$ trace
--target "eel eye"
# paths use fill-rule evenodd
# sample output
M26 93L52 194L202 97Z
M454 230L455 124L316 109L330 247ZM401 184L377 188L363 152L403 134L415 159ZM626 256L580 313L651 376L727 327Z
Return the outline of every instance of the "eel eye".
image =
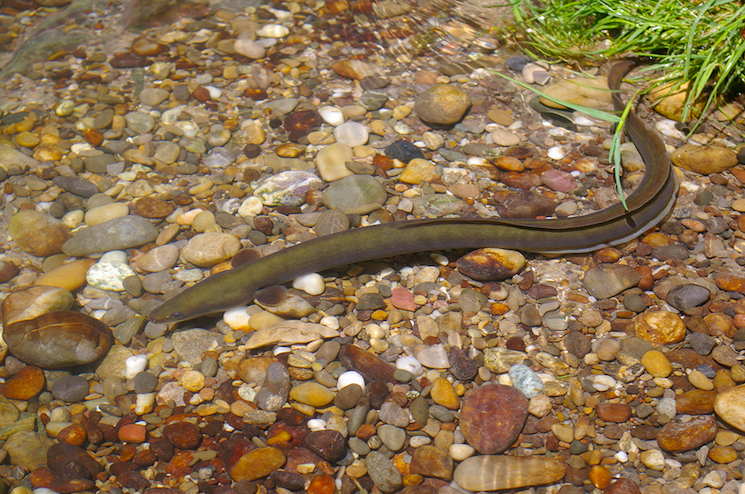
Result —
M175 312L170 315L169 319L175 319L180 318L184 315L183 314L179 312Z

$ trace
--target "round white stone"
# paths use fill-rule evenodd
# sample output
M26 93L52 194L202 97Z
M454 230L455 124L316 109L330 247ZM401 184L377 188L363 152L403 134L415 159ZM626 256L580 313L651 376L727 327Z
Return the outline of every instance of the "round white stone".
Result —
M415 357L411 356L404 356L399 358L396 362L396 368L410 372L412 375L417 376L423 372L423 367L419 361Z
M337 389L341 390L343 388L349 385L354 384L358 384L363 390L365 387L365 381L362 375L355 371L346 371L340 375L337 381Z
M338 142L346 144L351 147L361 146L367 143L369 135L368 131L364 125L353 121L349 121L337 126L334 130L334 136Z
M257 35L262 37L277 38L281 38L287 36L289 33L289 29L284 26L276 24L268 24L260 28L256 33Z
M319 295L323 293L326 287L325 285L324 278L318 272L297 277L292 283L293 288L303 291L310 295Z
M125 252L120 250L115 251L110 251L103 254L99 260L99 262L113 263L118 262L123 263L127 263L127 256Z
M157 393L153 392L151 393L137 394L136 396L135 413L138 415L143 415L152 411Z
M475 453L475 449L467 444L452 444L449 448L449 453L452 459L456 461L462 461L471 456Z
M334 316L325 316L318 322L321 324L327 327L335 330L339 329L340 325L339 324L338 318Z
M564 158L565 156L565 151L559 146L554 146L550 148L549 148L547 152L547 156L552 159L555 160L560 160Z
M248 217L254 217L260 214L263 210L263 204L260 198L256 196L250 196L243 201L238 210L238 214L243 218Z
M223 321L233 330L242 330L244 331L250 329L249 322L250 317L246 311L246 306L239 306L228 310L223 313Z
M593 385L597 391L606 391L611 388L615 386L617 382L613 377L605 375L595 375L592 379Z
M312 419L308 420L307 425L310 430L314 431L325 430L327 425L325 421L323 419L315 418L316 419Z
M335 127L340 125L345 122L345 117L341 109L334 107L327 106L319 109L318 112L322 119L327 123Z
M234 48L236 52L248 58L255 59L259 59L264 58L266 52L265 48L258 43L250 39L239 39L234 42Z
M125 377L128 379L133 379L138 373L143 371L146 369L148 360L146 355L141 354L128 357L125 361Z

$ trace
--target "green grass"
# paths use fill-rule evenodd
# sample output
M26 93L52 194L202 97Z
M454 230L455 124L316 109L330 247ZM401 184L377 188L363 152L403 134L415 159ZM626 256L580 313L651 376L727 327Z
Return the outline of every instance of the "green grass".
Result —
M671 82L670 91L675 92L685 83L690 83L684 120L691 114L690 103L703 97L706 101L706 108L719 103L720 96L745 84L745 5L741 2L714 0L695 3L684 0L512 0L512 9L516 23L524 35L523 48L537 58L569 61L588 60L598 62L628 56L648 58L652 62L643 69L648 79L647 90Z

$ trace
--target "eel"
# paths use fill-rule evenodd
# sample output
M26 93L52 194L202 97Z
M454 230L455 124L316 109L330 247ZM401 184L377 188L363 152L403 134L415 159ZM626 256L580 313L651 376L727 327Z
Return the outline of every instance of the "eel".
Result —
M497 218L455 219L429 219L394 222L354 229L309 240L212 276L186 289L150 312L150 320L159 323L187 320L249 303L257 290L289 281L301 275L357 262L423 251L496 247L539 253L557 254L591 252L599 248L629 241L660 222L672 209L677 188L675 177L664 143L656 132L649 129L634 112L629 112L625 130L641 154L646 165L645 175L637 188L627 199L627 209L618 203L597 212L581 216L557 219L501 219ZM608 76L609 88L617 90L624 75L637 64L631 59L613 64ZM620 112L625 107L616 90L613 94L614 109Z

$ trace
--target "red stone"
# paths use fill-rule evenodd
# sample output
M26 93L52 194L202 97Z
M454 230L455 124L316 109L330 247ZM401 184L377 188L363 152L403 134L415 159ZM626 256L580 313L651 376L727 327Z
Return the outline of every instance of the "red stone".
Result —
M181 421L168 424L163 430L163 434L166 439L177 448L190 450L198 448L201 442L201 433L198 426L189 422Z
M696 389L685 392L676 397L676 412L680 415L705 415L713 413L714 409L714 401L717 395L717 391L711 390L705 390Z
M118 437L120 441L125 442L137 443L141 443L145 442L147 434L145 426L138 424L129 424L121 427L118 432Z
M352 344L343 345L339 353L338 359L344 367L355 370L363 376L367 382L378 380L395 383L396 381L392 374L396 371L394 366L379 357Z
M137 214L143 217L152 219L163 218L171 214L175 210L175 206L171 203L161 199L153 197L142 197L135 202L134 204Z
M627 478L621 478L609 484L604 491L604 494L640 494L640 489L634 482Z
M677 453L694 450L713 440L718 430L715 417L711 415L698 417L686 423L671 422L662 427L657 437L658 444L662 450L671 453Z
M28 366L23 368L17 373L0 386L0 394L9 399L20 400L29 400L39 394L43 389L45 382L43 371L39 367L33 366Z
M517 439L525 423L528 412L528 401L524 394L514 387L495 384L487 384L477 388L463 399L460 416L460 427L468 443L482 454L489 455L501 453L507 450Z
M391 292L391 304L395 307L399 309L410 311L415 311L417 307L416 303L414 301L414 297L412 293L405 288L401 287L396 287Z
M629 405L618 403L599 403L596 407L597 417L606 422L619 423L625 422L631 418L632 410Z

